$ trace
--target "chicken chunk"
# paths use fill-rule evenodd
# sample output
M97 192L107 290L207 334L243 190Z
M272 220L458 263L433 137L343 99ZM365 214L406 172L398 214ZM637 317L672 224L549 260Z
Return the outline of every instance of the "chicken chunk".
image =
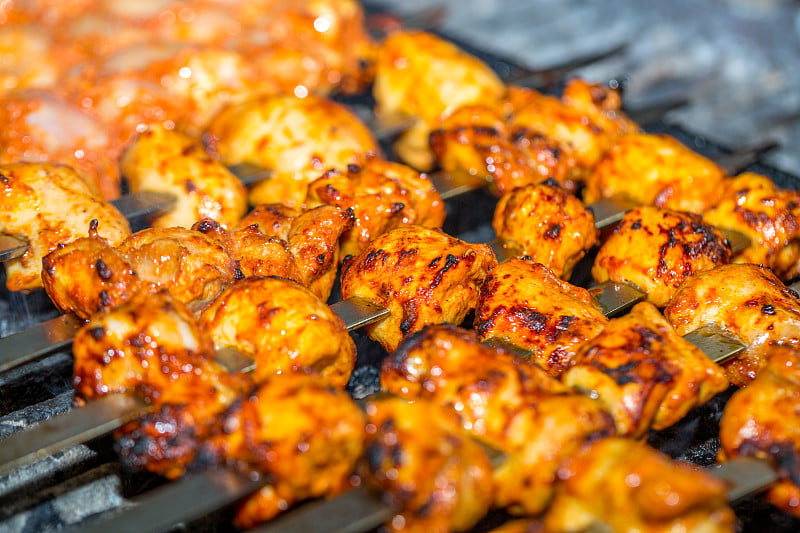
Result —
M439 127L442 119L461 106L496 101L504 95L505 88L502 82L489 66L454 45L431 34L419 31L402 31L390 35L382 44L378 53L373 91L377 104L376 113L386 117L410 117L416 120L414 125L401 136L395 146L395 150L402 160L420 170L430 170L433 164L433 157L429 144L430 132Z
M523 186L515 189L502 197L497 204L492 223L499 241L515 256L529 256L536 262L543 264L564 280L569 280L573 268L596 243L598 234L592 212L588 210L579 199L557 185L543 183Z
M770 502L795 516L800 516L800 352L787 345L770 348L766 367L748 386L737 391L727 403L720 422L720 435L721 447L718 454L722 462L740 457L753 457L769 461L779 473L780 480L768 489L767 497Z
M229 106L212 120L204 137L208 148L226 164L249 163L273 170L272 177L257 185L251 192L251 204L278 203L299 207L305 200L309 183L331 168L346 169L348 164L359 164L366 153L379 153L379 147L369 130L344 105L314 96L302 98L286 95L260 97L238 105Z
M116 307L126 302L145 285L139 277L133 266L106 240L96 235L90 235L89 237L81 238L51 252L43 258L41 276L45 290L55 306L64 313L73 313L86 321L97 312Z
M33 24L1 24L0 29L0 55L5 59L0 67L0 90L4 92L16 89L37 88L43 88L53 86L56 80L66 66L56 57L51 54L52 38L45 29Z
M643 133L623 136L609 149L588 178L583 200L588 203L614 196L622 196L642 204L702 214L718 201L720 189L724 186L725 172L717 164L689 149L671 136Z
M142 287L167 290L173 298L187 305L195 311L201 309L223 289L241 275L235 262L216 240L199 232L181 228L147 229L130 236L116 247L96 236L79 239L52 252L43 259L42 276L45 288L56 306L64 312L72 312L85 319L100 310L112 308L126 301Z
M211 335L216 346L233 348L257 361L254 379L259 382L272 374L305 370L315 371L340 389L345 387L355 364L356 350L345 324L329 307L311 292L294 282L280 278L253 278L239 280L221 293L200 316L200 326Z
M352 214L350 210L345 211L333 206L322 206L303 212L277 204L258 206L241 221L239 229L229 232L212 220L201 220L193 228L217 239L235 260L243 276L278 276L294 280L310 290L321 299L327 300L334 284L338 262L340 237L352 224Z
M335 205L342 209L353 209L355 225L342 236L341 246L342 256L357 255L376 237L399 225L413 224L440 229L445 217L444 203L428 177L400 164L371 157L366 159L364 166L348 165L346 171L330 170L309 185L307 203L308 208L320 205Z
M627 315L611 320L597 336L580 346L570 368L560 378L564 384L598 399L614 417L619 435L640 438L651 428L658 430L671 426L682 418L692 408L704 403L718 393L727 389L729 384L723 369L711 361L696 347L678 335L652 304L644 302L636 305Z
M130 234L128 222L114 207L97 196L80 176L69 167L44 163L19 163L0 165L0 185L3 189L0 198L0 232L17 237L30 245L23 256L5 264L7 273L6 285L11 290L32 290L43 286L41 266L43 257L60 246L92 233L116 245Z
M441 121L441 125L430 133L430 145L437 162L444 171L452 173L465 172L470 175L484 177L493 193L500 195L511 192L514 188L552 179L572 191L576 190L581 173L577 167L577 162L569 147L556 140L522 127L512 128L501 104L463 106Z
M155 126L139 135L124 153L121 162L122 171L128 182L131 191L149 190L170 193L177 197L177 203L168 213L151 220L151 226L163 228L179 226L188 228L200 219L209 218L217 221L227 227L234 227L245 214L247 209L247 191L238 179L223 165L209 156L199 142L186 135Z
M544 371L504 350L480 344L475 333L452 326L429 326L405 340L395 354L384 360L381 373L381 383L389 391L405 399L428 400L453 409L460 417L461 425L476 438L507 455L505 461L493 471L496 491L495 506L511 508L512 512L535 514L543 510L552 495L553 485L560 463L573 454L587 441L614 434L614 425L610 415L596 401L580 395L548 376Z
M370 400L366 406L367 419L365 452L361 470L367 484L377 489L392 507L400 510L387 525L388 531L445 533L470 529L489 509L493 501L492 469L487 452L460 427L458 416L450 409L422 400L411 403L399 398Z
M214 298L228 285L241 275L234 260L230 257L226 250L213 240L200 232L181 228L152 229L136 232L120 244L118 250L122 257L131 264L141 280L155 288L166 288L174 298L194 308L201 307Z
M244 502L237 512L233 522L242 529L252 527L275 516L292 504L313 497L334 496L350 486L349 479L364 448L365 426L364 414L347 394L333 387L324 379L296 373L270 376L241 401L235 403L216 424L217 430L203 448L207 461L209 456L268 477L272 482Z
M593 278L599 283L609 280L621 283L629 283L646 292L648 301L660 307L665 306L682 282L696 273L727 263L731 254L730 246L717 229L703 222L699 215L666 210L654 207L640 207L626 213L619 225L598 252L592 271Z
M600 528L612 531L646 531L652 533L686 532L697 533L733 533L735 529L735 515L727 504L727 487L725 483L693 465L676 461L638 441L620 438L611 438L597 441L588 446L568 462L560 471L560 480L554 501L544 518L545 531L556 533L575 533Z
M417 226L401 226L378 237L359 255L343 263L341 278L342 298L363 297L390 310L391 315L380 322L368 327L369 334L389 351L394 351L404 336L419 330L426 325L446 322L458 324L463 321L469 311L475 308L479 291L490 269L498 264L488 245L465 243L438 230Z
M710 210L703 215L707 222L716 226L738 230L751 238L751 245L733 257L732 262L759 264L771 268L782 280L790 280L800 275L800 191L778 189L768 177L752 173L745 173L728 181L720 201Z
M116 198L120 192L120 180L116 162L118 154L104 128L91 117L53 93L37 90L8 92L0 96L0 121L4 126L0 131L0 164L22 162L41 163L46 162L71 166L86 182L90 192L107 200Z
M767 363L767 356L775 345L783 344L800 346L800 299L795 292L783 285L772 272L763 267L745 264L732 264L721 266L699 274L687 280L681 285L664 311L664 315L672 324L680 335L684 335L706 324L716 324L727 334L739 340L746 346L746 350L724 366L730 381L739 386L744 386L754 379Z
M531 89L511 86L508 91L506 107L512 130L525 130L529 134L540 134L558 143L568 151L570 156L575 158L578 178L583 178L600 160L605 153L623 134L638 132L638 126L625 116L621 109L621 98L616 90L576 78L568 82L560 99Z
M592 305L592 296L586 290L563 281L544 266L527 259L512 259L494 268L482 286L474 323L481 340L497 339L531 351L531 358L551 375L556 377L569 367L577 349L584 343L598 335L607 322L606 317Z

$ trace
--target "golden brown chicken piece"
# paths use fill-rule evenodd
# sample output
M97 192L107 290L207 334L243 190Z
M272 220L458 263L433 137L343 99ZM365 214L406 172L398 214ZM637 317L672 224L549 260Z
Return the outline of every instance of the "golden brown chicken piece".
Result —
M522 127L511 128L510 119L501 108L502 104L469 105L459 108L441 121L441 125L430 133L430 145L438 163L444 171L454 173L462 172L487 179L490 189L496 194L501 195L510 192L516 187L537 183L547 179L552 179L571 191L576 191L578 179L583 178L570 148L556 140Z
M482 286L474 323L481 340L497 339L531 351L531 358L552 376L557 377L569 367L577 349L584 343L599 334L608 320L593 304L592 296L586 290L563 281L544 266L527 259L512 259L494 268Z
M188 228L200 219L211 218L230 228L234 227L245 214L247 209L247 191L238 179L223 165L209 156L202 147L201 143L182 133L167 130L159 126L154 126L138 136L125 152L121 160L121 169L127 180L131 191L149 190L170 193L177 197L177 202L170 212L151 220L151 226L163 228L179 226Z
M193 228L217 239L237 262L238 268L243 276L278 276L294 280L310 290L321 299L328 300L335 279L339 256L339 238L352 224L352 214L350 210L345 211L333 206L322 206L304 212L278 204L259 205L240 222L240 228L229 233L216 222L209 220L201 220Z
M80 238L62 247L56 249L43 258L41 276L45 290L56 307L64 313L73 313L86 321L97 312L119 306L130 299L144 284L131 264L106 240L90 233L89 237Z
M696 347L678 335L652 304L644 302L636 305L626 316L611 320L597 336L580 346L570 368L560 377L563 383L600 401L614 417L619 435L641 438L651 428L658 430L671 426L682 418L692 408L704 403L729 386L724 370L709 359Z
M639 131L638 126L625 116L621 109L621 98L616 90L576 78L568 82L560 99L553 96L545 95L533 89L509 86L505 110L510 119L510 127L514 130L527 130L528 134L540 134L556 142L569 151L569 155L575 158L579 177L584 177L600 160L604 154L621 135Z
M186 307L176 301L165 291L155 292L141 291L125 304L110 311L97 314L76 334L74 345L74 384L77 398L80 403L108 394L129 392L142 395L155 413L120 430L124 436L120 449L124 460L129 464L171 477L179 476L195 455L196 446L179 446L169 437L185 435L187 426L192 428L193 436L201 434L207 422L238 397L248 381L244 376L227 374L211 358L214 352L211 337L199 327ZM173 407L159 412L167 403ZM159 423L160 433L152 431ZM131 444L136 441L140 442L138 448Z
M496 207L492 224L498 239L515 256L529 256L536 262L543 264L564 280L568 280L574 266L597 241L598 232L595 227L594 215L583 204L580 200L555 184L543 183L520 187L501 197Z
M39 90L0 93L0 121L4 126L0 131L0 164L23 162L41 163L46 162L68 165L84 178L91 193L102 196L106 200L116 198L119 194L119 174L116 162L117 153L106 131L92 118L52 93Z
M367 484L380 491L384 501L399 511L386 526L389 531L444 533L470 529L489 509L493 501L492 468L486 451L461 428L457 414L448 408L423 400L411 403L401 398L371 399L366 405L367 418L365 451L361 471Z
M222 292L200 316L200 326L211 335L216 346L233 348L256 361L255 379L258 383L271 374L308 370L318 373L340 389L345 387L355 364L356 350L345 324L326 304L308 290L293 281L280 278L246 278L235 283Z
M212 120L204 137L207 147L226 164L249 163L272 169L273 176L257 185L251 192L251 204L278 203L299 207L305 200L309 183L331 168L345 169L348 164L358 164L367 153L379 153L379 148L371 133L346 106L319 97L309 96L302 98L286 95L260 97L238 105L229 106Z
M750 246L732 258L733 262L759 264L770 268L783 280L791 280L800 274L800 191L778 189L768 177L752 173L745 173L728 181L720 202L702 216L707 222L716 226L738 230L751 238L752 242Z
M69 167L43 163L0 164L0 232L17 237L30 244L23 257L5 263L7 275L6 285L11 290L32 290L43 286L41 266L43 257L58 247L92 233L101 237L116 245L130 234L128 222L114 207L97 196L80 176Z
M204 447L204 452L244 469L258 472L270 479L271 483L246 501L237 512L234 522L238 527L249 528L273 517L292 504L309 498L335 495L349 487L349 479L364 448L365 425L364 414L347 394L333 387L325 379L294 373L270 376L242 401L235 403L217 423L217 431Z
M621 137L606 153L587 180L587 186L584 192L584 201L591 203L600 199L615 196L627 197L637 203L702 214L719 200L719 192L724 184L725 171L712 161L689 149L672 137L665 135L640 133Z
M674 460L643 443L630 439L610 438L597 441L588 446L568 462L559 472L560 481L554 501L544 518L545 531L555 533L575 533L590 530L594 527L604 530L620 532L677 533L733 533L735 529L735 515L727 504L727 487L725 483L694 465Z
M228 285L240 276L236 263L218 243L200 232L182 228L171 228L159 229L151 228L135 233L121 243L117 249L121 256L131 264L141 280L156 288L166 288L175 299L195 308L214 298Z
M783 285L770 270L755 265L733 264L718 267L688 279L681 285L664 311L664 315L672 324L680 335L684 335L704 325L711 324L717 325L727 334L741 341L746 347L745 351L724 365L729 379L736 385L743 386L751 382L767 363L767 356L775 345L784 344L800 346L800 299L795 292Z
M429 133L439 127L443 118L462 106L495 101L501 98L506 91L502 82L489 66L450 43L428 33L417 31L400 31L386 38L378 52L373 93L377 103L377 114L390 118L407 117L416 119L414 125L400 137L394 148L402 160L421 170L430 170L433 164L433 158L429 145Z
M770 348L768 356L768 362L764 370L745 388L738 390L727 403L720 422L720 435L721 447L718 454L721 462L741 457L753 457L766 460L773 464L781 479L768 489L767 497L770 502L795 516L800 517L800 436L800 352L787 346Z
M614 434L614 425L610 416L598 402L578 394L550 377L541 369L518 358L507 351L481 344L474 332L447 325L429 326L405 340L396 353L384 360L380 382L390 392L407 399L425 399L451 408L460 416L462 426L476 438L506 454L506 459L494 472L496 495L495 505L534 514L542 511L551 497L556 474L561 462L576 452L584 442Z
M107 241L96 236L80 239L55 250L43 259L42 276L45 288L56 306L63 312L72 312L82 318L88 318L95 312L120 305L142 287L167 290L171 296L196 311L202 308L221 291L241 275L234 260L216 240L200 232L181 228L147 229L130 236L114 249Z
M598 252L592 271L593 278L599 283L609 280L622 283L630 283L647 293L647 300L659 307L665 306L682 282L696 273L727 263L731 254L730 246L717 229L705 223L699 215L651 207L639 207L626 213L619 225Z
M399 225L413 224L440 229L445 217L444 203L427 176L401 164L369 156L363 166L348 165L346 171L330 170L309 185L307 203L308 208L320 205L334 205L344 210L352 208L354 215L354 226L342 236L341 246L342 256L357 255L376 237Z
M497 265L497 261L488 245L465 243L438 230L417 226L402 226L378 237L359 255L344 263L342 267L341 288L343 298L363 297L390 310L391 315L367 329L371 337L379 342L389 351L394 351L405 336L421 329L427 324L450 323L459 324L477 304L478 293L490 269Z

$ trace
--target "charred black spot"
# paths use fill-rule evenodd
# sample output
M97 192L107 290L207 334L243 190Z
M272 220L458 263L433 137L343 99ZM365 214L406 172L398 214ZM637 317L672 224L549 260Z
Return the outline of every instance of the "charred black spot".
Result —
M439 262L441 258L441 256L437 256L428 264L428 268L433 269L435 269L438 265Z
M416 248L412 248L414 249L410 249L406 250L406 249L402 250L398 253L399 261L403 261L407 258L412 257L418 253L420 249Z
M459 263L459 259L455 256L449 253L446 258L445 264L441 270L439 270L433 280L430 286L431 289L435 289L441 282L444 276L447 271L455 266Z
M0 174L0 181L7 184L10 180L9 179L5 174L1 173Z
M403 314L403 319L400 324L399 327L403 335L407 335L418 320L418 313L416 301L410 301L406 302L403 302L402 306Z
M206 218L198 222L194 227L195 230L205 233L211 231L215 231L221 227L217 221L210 219Z
M90 222L89 227L90 231L95 232L96 232L97 229L99 225L99 220L97 219L92 219Z
M767 315L775 315L776 313L774 306L769 304L766 304L761 307L761 313Z
M562 228L562 224L552 224L544 234L544 238L554 240L560 236L560 232Z
M102 280L107 281L112 277L112 271L102 259L98 259L95 264L95 268L99 276Z
M358 173L361 171L361 167L359 165L353 164L348 164L347 167L348 172L353 174Z
M99 294L100 302L103 307L107 307L111 305L111 300L106 290L102 290Z
M642 226L642 222L640 218L639 220L634 221L631 225L631 229L635 230L639 230Z
M238 281L239 280L241 280L245 278L245 276L243 272L239 266L237 266L234 271L234 279Z
M547 315L541 313L533 309L525 307L518 306L512 308L510 311L514 316L518 318L522 326L531 331L537 334L542 334L545 330L547 326Z
M557 330L564 331L568 330L570 325L578 318L576 316L562 315L556 321L554 326Z
M93 327L95 328L90 328L88 331L91 336L95 341L99 341L105 337L105 329L102 327Z
M547 179L541 182L540 184L553 187L560 187L560 185L558 181L553 178L547 178Z
M324 253L320 253L316 258L316 260L317 264L321 266L325 264L326 258L326 254Z
M194 183L193 181L189 180L185 180L184 182L184 186L187 192L191 193L193 192L197 192L198 188Z

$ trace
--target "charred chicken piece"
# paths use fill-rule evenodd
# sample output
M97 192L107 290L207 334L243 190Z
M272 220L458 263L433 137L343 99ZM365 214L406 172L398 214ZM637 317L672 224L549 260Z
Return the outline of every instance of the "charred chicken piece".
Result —
M527 256L547 267L564 280L568 280L574 266L597 241L597 232L593 215L579 199L556 185L543 183L522 186L501 197L494 212L493 224L498 240L516 256Z
M545 532L577 533L596 527L613 531L642 531L661 533L681 531L696 533L732 533L735 529L735 515L727 504L727 485L694 465L674 460L643 443L631 439L609 438L594 442L579 453L560 469L558 486L554 501L544 518Z
M584 192L584 201L591 203L600 199L620 195L639 203L677 210L702 213L714 205L719 200L719 190L724 184L725 172L717 164L689 149L672 137L664 135L640 133L621 137L606 153L587 180L587 186Z
M273 177L260 183L251 191L250 202L255 205L265 203L282 203L298 208L305 200L309 183L331 168L346 169L348 164L358 164L367 153L379 153L379 148L371 133L346 106L318 97L299 98L287 95L260 97L225 109L211 121L204 138L210 151L219 156L225 164L249 163L273 170Z
M363 297L390 310L392 315L368 328L369 335L380 343L390 352L395 350L404 336L419 330L426 325L448 322L457 324L463 321L469 311L475 308L479 291L490 269L498 264L490 248L483 244L470 244L452 237L439 230L416 226L401 226L374 239L361 254L343 263L341 278L342 298Z
M6 284L9 290L32 290L43 286L41 266L43 257L58 247L91 233L103 238L116 245L130 234L128 222L114 207L97 196L80 176L69 167L44 163L17 163L0 165L0 232L17 237L28 242L28 248L23 256L6 264L7 277Z
M579 177L584 177L600 160L603 155L621 135L639 131L638 126L625 116L621 109L621 99L618 91L598 84L592 84L576 77L568 82L560 99L531 89L511 86L508 90L506 106L512 130L542 135L558 143L569 151L569 155L575 158Z
M780 346L769 349L767 365L747 387L737 391L727 403L720 422L720 435L721 447L718 454L720 460L725 461L741 457L753 457L766 460L773 463L781 479L767 490L767 498L772 504L800 518L800 414L800 352L789 346Z
M402 31L390 35L382 44L378 53L373 91L377 106L377 114L389 117L411 117L416 119L415 124L401 136L395 146L395 150L402 160L420 170L430 170L433 165L433 158L429 145L429 133L440 126L442 119L461 106L495 101L501 98L506 91L502 82L489 66L450 43L428 33L417 31Z
M389 391L405 399L426 400L451 408L458 414L462 426L476 438L506 454L506 460L494 472L496 494L495 505L511 508L512 512L535 514L543 510L551 497L557 471L561 462L576 452L584 442L614 434L614 425L610 415L594 400L580 395L548 376L546 372L504 350L481 344L475 333L452 326L440 325L428 327L405 340L396 353L384 360L380 382Z
M468 105L458 109L441 121L441 125L430 133L430 145L441 168L447 172L465 172L471 175L486 177L490 188L495 194L501 195L511 192L514 188L540 182L547 179L553 179L566 188L575 191L580 174L570 148L556 140L522 127L512 128L501 104Z
M367 419L365 453L361 468L362 476L368 485L380 491L384 500L400 512L386 525L389 531L445 533L470 529L489 509L493 501L492 468L486 452L481 445L471 439L461 426L458 416L450 409L422 399L412 403L400 398L371 400L366 406ZM422 423L425 431L419 431Z
M619 435L640 438L651 428L658 430L671 426L682 418L691 409L706 402L716 394L727 389L729 384L723 369L711 361L696 347L678 335L652 304L644 302L637 305L624 317L611 320L597 336L580 346L570 368L562 375L561 382L599 400L614 417Z
M213 459L267 476L272 482L246 501L238 510L234 522L238 527L249 528L273 517L294 503L313 497L334 496L349 487L350 476L364 448L365 424L364 414L347 394L333 387L324 379L296 373L270 376L254 391L232 405L216 425L216 431L203 447L204 462Z
M200 316L200 326L210 334L217 346L233 348L257 361L254 380L261 382L269 375L308 369L317 373L339 388L345 388L355 363L356 349L344 323L328 306L308 290L296 283L282 278L246 278L235 283L222 292Z
M99 310L112 308L124 302L142 287L167 290L171 296L196 311L202 308L241 274L235 262L218 241L199 232L181 228L147 229L129 236L116 248L97 236L82 238L55 250L43 259L42 276L45 288L56 306L63 312L72 312L85 320Z
M621 283L629 283L646 292L648 301L660 307L665 306L682 282L696 273L727 263L731 254L730 246L717 229L705 223L699 215L645 206L634 209L626 213L619 225L598 252L592 271L593 278L599 283L609 280Z
M770 268L783 280L791 280L800 274L800 191L778 189L768 177L752 173L745 173L728 181L721 200L710 210L703 215L707 222L716 226L738 230L750 237L753 244L732 258L732 262L759 264Z
M217 239L235 260L242 275L246 277L257 276L278 276L291 279L310 289L315 295L327 301L335 279L339 256L339 238L352 224L352 214L350 210L345 211L333 206L322 206L304 212L278 204L259 205L241 221L238 228L230 233L212 220L200 220L193 228Z
M40 90L8 92L0 96L0 121L4 126L0 132L0 164L21 162L62 164L72 167L85 181L91 194L98 195L107 200L118 197L120 181L116 160L118 153L107 133L101 125L80 110L53 93Z
M201 433L206 423L233 401L248 382L244 376L228 374L213 361L214 348L210 336L200 328L186 307L169 296L166 291L155 292L141 291L126 303L110 311L97 314L77 333L74 342L74 383L77 400L81 403L110 393L138 393L153 406L155 413L120 430L120 449L123 460L128 465L173 477L180 475L196 453L196 447L175 441L170 437L185 436L187 427L191 427L193 435ZM159 412L160 408L168 403L172 408Z
M532 351L531 358L552 376L556 377L569 367L578 347L601 332L608 319L592 305L592 296L586 290L563 281L545 266L528 259L511 259L493 269L482 286L475 316L475 329L482 340L498 339L516 346Z
M745 264L732 264L718 267L689 278L681 285L664 311L664 315L672 324L680 335L684 335L706 324L715 324L727 334L741 341L747 348L743 353L724 365L730 381L742 387L754 379L767 363L767 356L776 344L800 345L800 299L796 293L787 287L767 268Z
M428 227L440 228L445 218L444 204L427 176L401 164L390 162L369 156L363 166L348 165L346 171L330 170L309 185L307 206L334 205L344 210L352 208L354 215L354 225L342 236L341 249L343 256L358 255L373 239L389 230L401 225L415 224Z
M121 162L121 169L127 180L131 191L150 190L171 193L177 198L177 202L170 212L151 221L151 226L163 228L180 226L188 228L200 219L209 218L217 221L227 227L234 227L245 214L247 209L247 191L238 179L223 165L209 156L199 142L184 134L174 131L167 130L160 126L154 126L139 135L124 153Z

